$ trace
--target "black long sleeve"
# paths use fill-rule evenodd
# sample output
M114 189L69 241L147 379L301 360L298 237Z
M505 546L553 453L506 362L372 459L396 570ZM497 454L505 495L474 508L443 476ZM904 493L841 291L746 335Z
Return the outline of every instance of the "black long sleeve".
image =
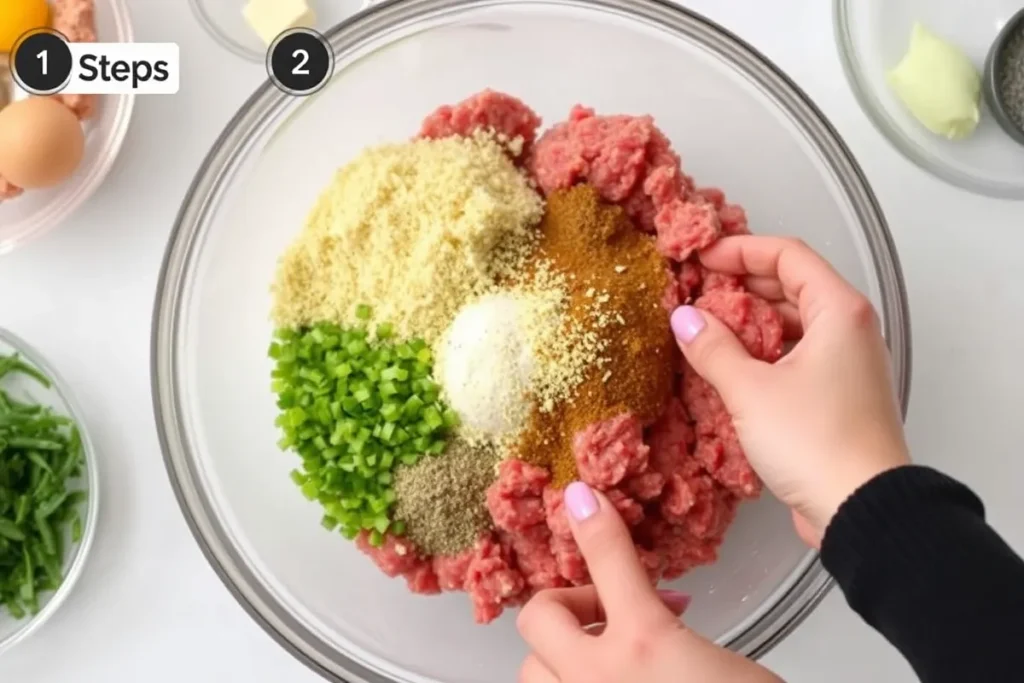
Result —
M840 508L826 532L822 546L822 561L844 592L851 607L904 655L924 683L1024 683L1024 562L985 521L983 504L972 491L949 477L927 467L907 466L880 475L856 491Z

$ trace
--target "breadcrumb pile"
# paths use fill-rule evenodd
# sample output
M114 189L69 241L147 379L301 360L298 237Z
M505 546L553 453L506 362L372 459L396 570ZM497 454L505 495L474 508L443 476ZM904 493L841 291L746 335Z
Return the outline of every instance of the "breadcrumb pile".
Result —
M432 344L465 302L494 286L499 270L511 268L527 254L543 212L543 201L522 172L511 161L504 146L494 135L481 132L471 136L418 140L369 148L338 172L313 209L300 236L283 255L274 285L272 319L279 327L299 327L323 320L356 325L355 303L372 302L374 322L388 322L400 337L419 337Z

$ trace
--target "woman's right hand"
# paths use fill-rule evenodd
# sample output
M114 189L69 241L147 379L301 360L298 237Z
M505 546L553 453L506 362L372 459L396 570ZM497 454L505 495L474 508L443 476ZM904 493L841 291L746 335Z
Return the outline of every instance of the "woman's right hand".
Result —
M799 533L810 544L819 545L827 525L844 500L859 487L882 472L910 462L891 375L890 360L875 311L868 300L833 270L822 258L800 241L771 237L741 236L724 238L699 256L709 270L745 276L748 289L772 302L783 316L789 336L799 339L792 351L773 365L754 359L726 326L706 312L684 305L672 314L672 329L690 365L717 389L731 415L749 461L775 495L794 510Z

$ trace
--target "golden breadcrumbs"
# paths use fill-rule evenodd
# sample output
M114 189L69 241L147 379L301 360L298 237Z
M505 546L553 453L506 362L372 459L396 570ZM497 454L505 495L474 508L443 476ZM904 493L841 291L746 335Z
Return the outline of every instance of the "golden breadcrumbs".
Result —
M467 138L423 139L368 148L337 173L331 185L322 193L298 238L282 256L274 285L272 317L278 326L293 327L324 321L357 325L356 306L363 303L371 306L375 322L391 322L397 335L434 341L465 302L494 285L497 266L506 269L523 263L543 212L543 201L520 170L510 161L501 142L485 132Z

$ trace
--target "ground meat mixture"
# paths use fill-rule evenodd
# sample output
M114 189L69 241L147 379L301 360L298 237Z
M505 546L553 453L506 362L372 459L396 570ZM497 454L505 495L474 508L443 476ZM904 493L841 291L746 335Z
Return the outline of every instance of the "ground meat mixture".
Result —
M755 498L761 493L761 482L750 466L742 449L731 418L717 391L694 371L687 368L683 380L683 401L694 422L696 441L693 458L720 484L741 498Z
M652 117L623 115L597 116L593 110L578 105L571 110L568 122L555 125L539 138L527 165L546 194L584 181L594 186L607 201L621 204L637 224L646 230L657 234L657 245L663 255L675 261L684 261L690 254L711 244L722 234L736 234L747 231L745 214L740 207L726 203L724 193L714 188L695 189L691 178L682 172L679 157L672 151L668 139L655 125Z
M684 302L691 303L699 295L706 272L704 268L692 260L688 260L680 265L677 277L677 285L680 299Z
M468 567L464 589L471 597L474 608L474 618L479 623L488 623L499 616L506 606L522 604L528 596L523 595L526 585L522 574L514 565L514 559L501 544L488 537L484 537L477 544L474 555Z
M774 362L781 357L783 349L783 325L779 313L765 300L755 295L742 290L741 284L725 276L724 285L718 284L709 289L708 278L704 283L704 294L694 302L696 307L707 311L727 325L742 341L751 355L759 359Z
M504 542L511 550L530 590L534 591L549 588L565 587L569 582L561 575L552 547L553 534L546 525L538 525L524 533L504 536Z
M389 534L385 536L383 544L379 547L373 547L368 543L369 532L362 532L356 539L356 546L369 556L388 577L396 577L416 569L427 560L421 556L413 543L407 539Z
M542 497L545 486L550 482L550 473L546 470L517 459L510 459L500 463L498 480L487 490L487 505L495 524L499 528L512 533L527 531L532 527L545 521L546 514Z
M667 313L688 302L718 317L738 336L753 356L772 363L782 356L782 318L768 302L745 290L742 278L706 270L695 254L722 236L749 233L746 213L716 188L698 188L681 169L680 160L650 116L597 116L591 109L575 106L568 119L535 138L540 119L525 104L505 94L487 90L453 106L440 107L423 122L421 137L467 135L485 127L523 141L525 166L545 194L587 182L606 200L622 206L640 230L655 234L655 244L664 258L669 284L652 305ZM712 563L741 501L757 497L763 486L744 455L731 418L718 393L675 354L664 370L673 380L674 393L657 420L643 422L628 411L577 430L572 436L572 453L580 479L605 493L631 529L638 555L652 582L677 578L694 567ZM425 557L410 541L386 535L381 547L372 547L364 533L356 542L388 576L403 576L414 593L463 590L471 596L476 620L484 624L498 617L506 607L521 605L538 590L590 583L590 577L566 516L562 489L547 468L509 458L499 465L497 478L487 491L486 503L495 528L481 536L473 548L452 556Z
M459 591L464 590L466 578L476 551L475 547L453 556L435 556L432 562L433 568L438 577L440 588L446 591Z
M436 139L457 135L467 137L480 130L492 130L512 141L521 140L521 146L515 145L519 154L527 154L534 143L541 120L533 111L517 98L488 89L476 94L457 104L441 106L425 119L419 132L419 137Z
M722 233L726 235L734 235L749 234L749 228L745 210L739 205L727 203L725 193L717 188L709 187L707 188L697 188L696 193L712 204L717 211Z
M683 301L680 292L680 287L675 278L675 274L671 272L671 276L666 286L661 301L661 307L666 311L670 313L676 309Z
M573 442L574 453L580 479L589 485L604 490L614 487L627 476L640 473L646 469L649 447L642 442L642 429L638 420L631 415L625 414L590 426L575 435Z

